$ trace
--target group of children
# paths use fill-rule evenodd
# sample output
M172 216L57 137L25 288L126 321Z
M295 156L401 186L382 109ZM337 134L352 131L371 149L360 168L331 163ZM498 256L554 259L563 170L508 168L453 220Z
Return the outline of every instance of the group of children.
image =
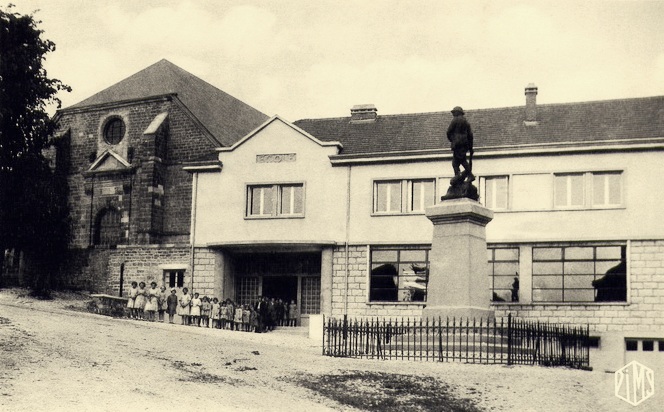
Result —
M180 316L182 325L186 325L251 332L264 332L272 330L277 326L297 326L299 322L299 310L294 300L288 303L278 299L262 297L252 305L242 305L235 303L230 299L221 302L216 297L210 298L206 296L200 297L199 293L190 294L188 288L182 288L182 295L178 297L175 288L168 295L164 286L157 290L157 282L151 282L150 287L146 289L146 284L142 282L132 282L129 291L129 298L127 306L129 318L153 321L157 320L164 322L164 313L169 315L169 323L173 323L175 314Z

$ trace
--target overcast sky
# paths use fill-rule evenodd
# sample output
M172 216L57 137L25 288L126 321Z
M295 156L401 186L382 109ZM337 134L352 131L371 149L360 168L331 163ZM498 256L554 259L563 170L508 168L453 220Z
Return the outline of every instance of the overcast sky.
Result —
M471 109L524 105L524 86L533 81L539 88L538 103L557 103L664 95L664 1L437 1L360 0L188 1L13 0L16 11L28 13L36 9L45 37L56 42L57 50L46 58L47 73L71 86L74 92L60 96L65 108L164 58L271 116L277 113L288 119L346 116L354 104L374 103L381 114L447 111L456 105Z

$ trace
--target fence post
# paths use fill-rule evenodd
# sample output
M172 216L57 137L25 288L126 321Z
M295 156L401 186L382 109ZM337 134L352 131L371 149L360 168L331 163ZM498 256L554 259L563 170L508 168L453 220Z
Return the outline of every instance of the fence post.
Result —
M343 342L344 348L344 356L347 356L348 354L347 340L348 328L347 314L344 314L343 324L342 329Z
M508 355L507 364L510 365L512 364L512 318L511 313L508 313L508 322L507 327L508 343L507 341L508 347Z
M322 332L323 336L322 343L322 354L325 355L325 316L324 313L322 318L323 320L322 325L323 323L323 328Z

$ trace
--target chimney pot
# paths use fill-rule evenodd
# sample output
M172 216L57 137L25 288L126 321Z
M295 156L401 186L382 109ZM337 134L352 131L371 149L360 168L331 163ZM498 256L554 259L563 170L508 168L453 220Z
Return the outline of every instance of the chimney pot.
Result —
M351 122L368 121L374 121L377 117L377 109L374 104L362 104L360 105L356 105L351 108Z
M536 97L538 93L538 88L534 83L530 83L525 87L526 103L526 109L525 107L526 115L526 122L537 122L537 114Z

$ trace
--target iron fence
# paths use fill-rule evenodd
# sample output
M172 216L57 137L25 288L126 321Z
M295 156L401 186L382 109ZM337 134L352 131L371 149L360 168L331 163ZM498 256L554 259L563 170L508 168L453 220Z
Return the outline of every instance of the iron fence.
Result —
M399 320L385 319L342 319L328 318L323 320L323 354L327 356L378 359L392 359L493 364L535 364L549 366L566 366L578 368L589 367L589 328L520 320L509 315L506 319L469 319L403 319Z

